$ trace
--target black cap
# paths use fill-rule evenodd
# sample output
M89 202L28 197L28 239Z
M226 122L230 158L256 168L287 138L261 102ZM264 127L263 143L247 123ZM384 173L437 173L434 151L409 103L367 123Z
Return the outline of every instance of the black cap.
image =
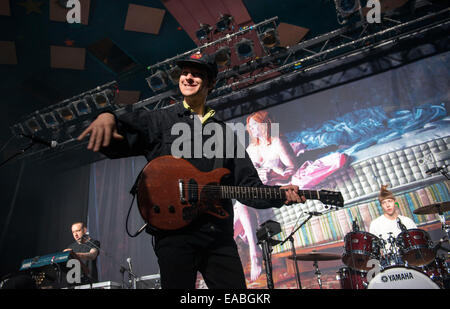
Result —
M206 71L208 76L211 80L215 80L217 76L218 72L218 68L214 58L208 55L197 52L191 55L184 59L177 61L176 64L181 68L189 65L197 67Z

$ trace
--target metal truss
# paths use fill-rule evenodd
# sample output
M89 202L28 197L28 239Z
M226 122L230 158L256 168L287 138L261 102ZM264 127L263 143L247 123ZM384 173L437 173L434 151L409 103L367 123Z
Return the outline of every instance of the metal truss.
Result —
M343 77L342 70L332 71L336 67L370 58L374 59L381 58L380 53L384 55L384 64L380 63L381 69L388 69L418 58L399 56L395 49L399 46L429 37L433 40L442 39L442 33L447 33L444 37L444 46L440 47L440 52L448 50L448 32L450 25L450 8L439 9L431 4L424 4L411 15L403 16L384 16L380 24L370 24L363 20L302 42L289 48L281 48L261 58L252 60L239 66L220 72L218 76L218 83L208 99L208 103L219 111L229 109L223 115L224 120L239 116L245 111L282 103L279 99L270 97L269 92L291 88L292 96L300 96L319 89L347 81L352 78ZM182 98L176 86L169 90L125 107L114 105L110 108L118 114L126 113L137 110L150 110L162 108ZM75 136L65 135L70 137L54 149L39 149L29 153L24 157L33 157L38 160L49 159L63 152L83 148L87 145L76 141ZM328 71L329 78L322 78L320 82L312 82L315 75ZM191 53L191 51L154 65L155 68ZM432 35L436 32L440 33L437 38ZM358 70L357 65L353 65L353 70ZM309 86L305 87L305 82L309 82ZM194 50L201 50L201 47Z

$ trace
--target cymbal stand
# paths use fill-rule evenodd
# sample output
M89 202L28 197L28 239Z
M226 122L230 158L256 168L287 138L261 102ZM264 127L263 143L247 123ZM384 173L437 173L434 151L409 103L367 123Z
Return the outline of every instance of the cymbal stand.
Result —
M298 266L298 262L296 258L296 253L293 235L308 221L313 217L313 214L309 214L308 218L304 221L294 230L291 233L284 241L279 244L282 245L287 241L289 240L291 243L291 249L293 257L294 267L295 265L296 277L297 285L299 289L302 289L300 277L300 272Z
M446 224L446 220L444 215L442 211L439 211L438 215L441 222L441 227L444 232L445 232L447 237L450 237L450 225L448 225Z
M316 259L313 264L313 265L315 269L315 274L317 277L318 282L320 290L321 289L322 289L321 273L318 265L318 261Z

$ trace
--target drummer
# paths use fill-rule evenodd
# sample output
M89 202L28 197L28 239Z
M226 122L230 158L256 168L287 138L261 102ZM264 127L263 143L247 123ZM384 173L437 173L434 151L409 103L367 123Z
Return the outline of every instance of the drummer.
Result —
M370 225L369 232L377 236L382 238L388 243L390 236L396 238L402 231L399 223L397 219L400 219L401 224L403 224L406 229L416 229L417 227L413 220L407 217L403 216L399 214L399 208L395 198L391 191L387 190L387 185L382 185L378 198L380 202L383 211L383 215L373 220Z

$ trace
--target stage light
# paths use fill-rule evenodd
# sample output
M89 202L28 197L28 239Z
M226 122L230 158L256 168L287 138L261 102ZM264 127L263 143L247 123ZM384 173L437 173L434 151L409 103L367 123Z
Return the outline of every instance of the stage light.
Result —
M263 45L264 46L269 49L279 45L279 38L277 33L274 28L269 28L263 33L259 35L259 38Z
M334 0L337 12L342 18L346 18L348 17L359 10L361 6L360 5L360 1L358 0Z
M222 32L223 32L230 29L231 22L233 19L233 17L232 16L228 14L224 14L223 16L222 14L219 20L216 24L216 28L215 33Z
M218 67L222 67L230 64L231 62L231 51L229 47L227 46L225 46L218 49L214 56L215 57L215 61Z
M71 105L76 112L77 112L78 116L85 115L91 113L91 108L85 99L80 99L82 100L76 101L71 103Z
M30 131L32 133L36 132L42 129L39 123L35 117L33 117L25 122L25 123L27 127Z
M176 65L175 66L171 66L171 67L167 72L168 75L170 79L174 85L178 85L180 76L181 74L181 68Z
M166 73L162 71L158 70L156 73L146 79L149 86L154 92L156 92L166 88L168 86L167 83L167 79L168 77Z
M11 128L12 132L15 136L19 136L25 134L25 132L22 124L18 123L18 124L12 126Z
M254 56L254 47L253 49L254 43L250 40L245 38L243 39L235 45L236 52L238 56L241 60L244 59L249 58Z
M111 105L112 105L115 94L112 90L108 89L105 90L101 92L93 94L92 96L94 103L99 109L107 107Z
M68 107L63 107L56 110L61 117L65 122L70 121L76 118L75 117L75 116L71 109Z
M208 24L200 24L200 28L196 31L196 37L201 41L208 38L209 33L211 32L213 28Z
M54 113L53 112L49 112L49 113L42 114L41 117L44 123L47 128L54 128L59 125L59 123L56 118Z

